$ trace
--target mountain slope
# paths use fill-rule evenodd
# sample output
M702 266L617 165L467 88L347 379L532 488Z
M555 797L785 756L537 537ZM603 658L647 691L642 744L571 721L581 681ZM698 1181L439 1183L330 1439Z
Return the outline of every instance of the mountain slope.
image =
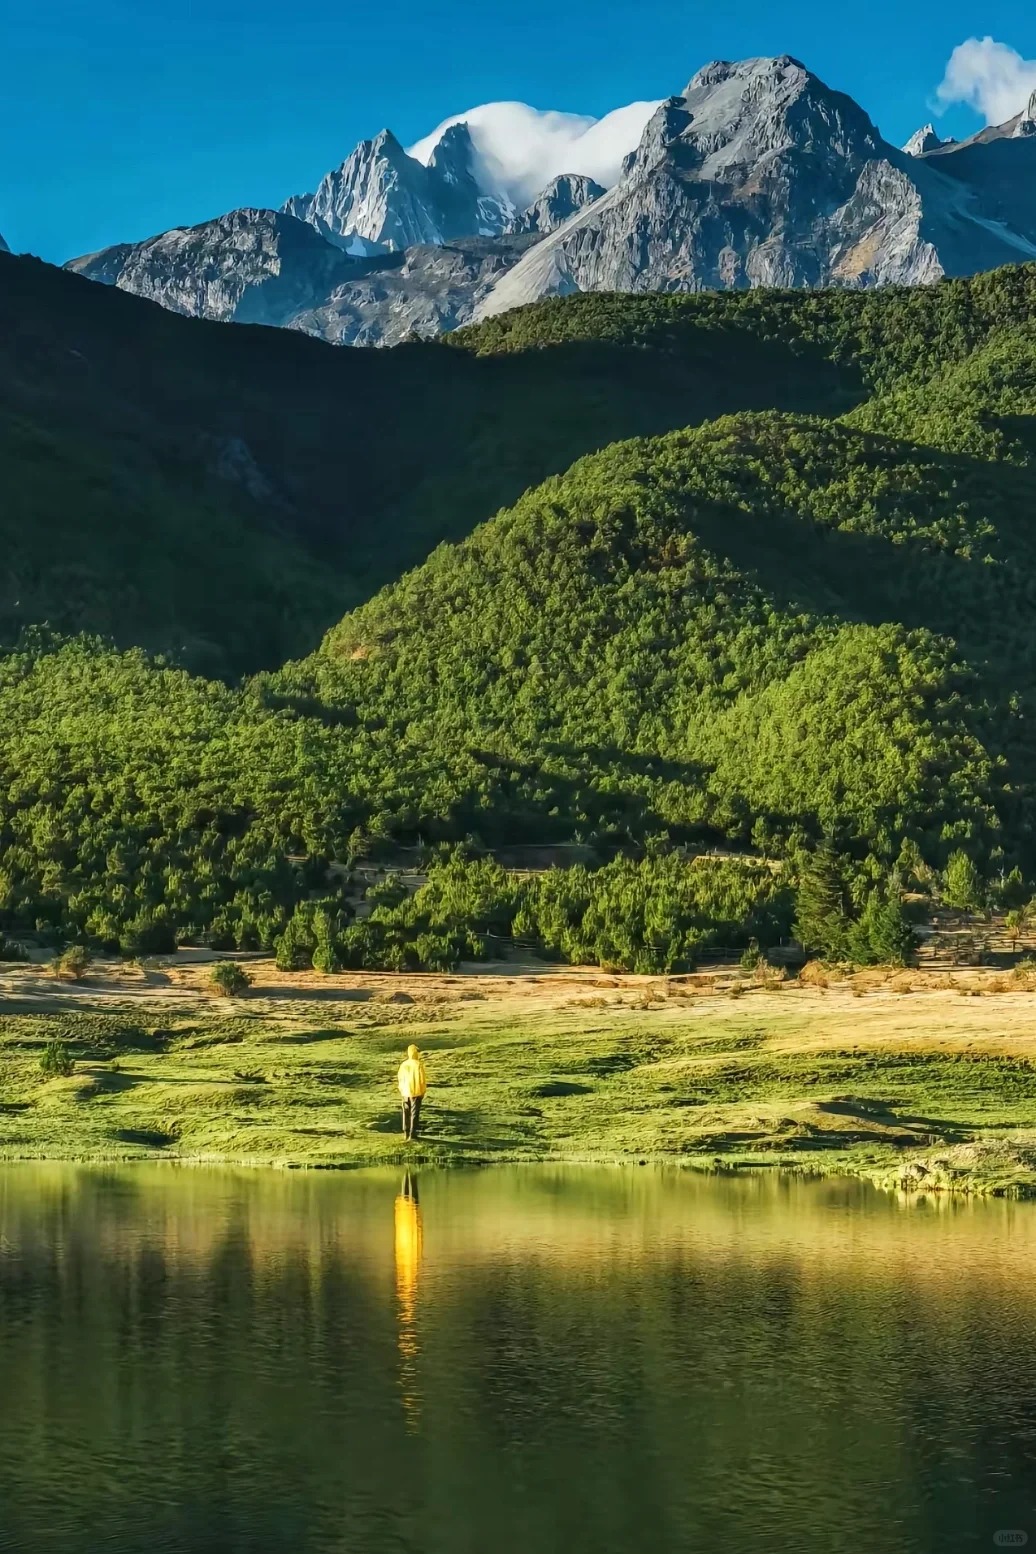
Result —
M549 354L411 345L394 352L339 352L293 332L226 326L178 317L134 297L27 259L0 256L0 452L7 499L0 520L7 569L0 597L0 641L10 641L22 625L47 621L63 630L97 630L220 675L270 665L307 650L344 610L422 559L443 539L458 539L538 480L619 437L659 431L739 407L844 408L861 396L854 371L743 334L736 347L706 322L674 350L663 341L648 351L573 343ZM454 250L430 249L429 262L447 261Z
M1010 760L1016 790L1031 794L1027 742L1011 728L1005 687L1033 698L1036 664L1026 636L1036 557L1000 519L1010 497L993 468L811 420L741 416L592 455L347 618L308 665L286 673L284 684L382 731L378 739L419 750L432 769L466 744L488 762L526 771L530 820L552 787L583 788L575 811L591 829L622 820L637 832L669 826L748 840L759 818L786 845L800 827L845 826L873 847L925 820L917 840L936 858L948 834L989 844L1004 822L995 820L997 760ZM488 812L479 829L515 826L514 814ZM1030 502L1035 486L1026 476L1016 500Z
M251 948L286 932L340 964L442 964L478 952L513 892L490 863L439 879L434 933L417 905L382 903L353 928L340 864L400 842L579 842L592 859L647 848L647 864L623 863L606 904L590 870L547 878L529 932L620 964L684 964L691 953L677 844L748 847L794 862L828 828L849 860L860 901L896 867L921 879L963 847L990 879L1014 867L1036 880L1036 652L1030 627L1036 591L1036 340L1032 327L1036 266L910 291L557 298L452 337L452 344L344 354L292 335L187 321L72 277L9 258L0 265L5 414L14 390L54 437L74 423L114 459L114 424L140 456L150 437L152 468L186 502L189 476L204 493L194 438L237 431L239 471L298 501L274 526L269 496L249 492L250 535L328 545L348 520L340 562L366 543L394 580L333 627L316 653L233 689L91 640L60 643L37 631L0 657L0 927L73 933L144 954L188 935ZM494 490L531 481L568 446L732 407L697 426L634 437L590 453L470 530ZM75 526L59 508L2 534L8 555L36 536L71 545ZM115 572L135 543L131 523L107 530L99 507L80 557L108 544ZM404 572L403 547L430 540L429 512L457 542ZM368 478L369 526L333 507L346 479ZM213 568L228 616L248 620L232 567ZM759 870L734 922L724 932L755 932ZM229 542L227 515L198 503L195 512Z
M416 332L425 336L447 331L469 320L476 305L500 274L518 261L534 236L516 235L445 242L436 234L428 242L396 252L350 238L346 246L333 231L321 236L320 226L280 211L242 210L192 228L169 232L136 245L121 245L69 262L68 270L147 299L187 316L226 322L257 323L298 330L337 345L394 345Z
M373 346L398 344L415 334L425 338L447 332L469 321L477 304L504 272L518 261L535 238L522 233L490 239L477 237L411 247L380 262L363 265L355 275L345 278L311 307L299 309L283 322L334 345Z

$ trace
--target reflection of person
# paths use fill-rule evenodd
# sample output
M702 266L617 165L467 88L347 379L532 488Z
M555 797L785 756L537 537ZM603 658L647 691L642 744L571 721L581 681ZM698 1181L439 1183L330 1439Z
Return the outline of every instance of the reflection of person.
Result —
M404 1411L409 1429L416 1428L420 1411L416 1369L419 1352L417 1320L417 1297L423 1249L422 1225L416 1180L407 1171L395 1201L394 1228L395 1271L398 1315L398 1343L400 1358L400 1381Z
M398 1071L398 1083L401 1099L403 1136L406 1141L416 1139L422 1102L428 1087L426 1072L418 1048L411 1044L407 1050L407 1056Z
M411 1326L414 1318L418 1279L422 1254L422 1226L416 1179L407 1172L395 1201L395 1261L397 1292L406 1326Z

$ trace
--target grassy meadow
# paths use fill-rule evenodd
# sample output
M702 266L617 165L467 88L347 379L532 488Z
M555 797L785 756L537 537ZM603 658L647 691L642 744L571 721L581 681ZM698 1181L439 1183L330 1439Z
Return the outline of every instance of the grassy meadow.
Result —
M330 1168L408 1162L444 1165L520 1161L678 1161L704 1168L780 1167L815 1172L852 1172L900 1189L1036 1192L1036 992L1028 976L873 972L763 985L735 971L668 980L546 968L449 976L284 976L268 961L250 962L253 985L246 998L213 998L208 988L209 966L180 959L140 969L111 963L71 986L51 979L41 967L5 966L0 977L0 1159L211 1161ZM393 1077L409 1042L425 1051L431 1084L422 1139L407 1147L401 1138ZM57 1049L72 1072L47 1073Z

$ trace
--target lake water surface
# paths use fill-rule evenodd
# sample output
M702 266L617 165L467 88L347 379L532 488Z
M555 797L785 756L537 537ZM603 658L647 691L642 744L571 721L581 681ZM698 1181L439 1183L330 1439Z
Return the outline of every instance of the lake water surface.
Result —
M1026 1531L1036 1547L1036 1207L999 1203L899 1202L858 1185L777 1178L713 1179L671 1170L524 1167L468 1172L305 1174L157 1167L112 1170L24 1165L0 1169L0 1549L25 1554L383 1554L631 1554L649 1551L791 1550L891 1554L1009 1546L1002 1535Z

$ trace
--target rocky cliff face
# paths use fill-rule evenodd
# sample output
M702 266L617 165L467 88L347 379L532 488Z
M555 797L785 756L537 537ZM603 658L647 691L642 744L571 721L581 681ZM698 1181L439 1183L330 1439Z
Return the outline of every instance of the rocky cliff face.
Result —
M367 269L370 262L351 257L323 239L312 227L285 213L244 208L193 228L175 229L139 244L119 245L71 262L67 267L94 280L121 287L179 313L218 320L278 325L289 324L298 311L317 305L335 287Z
M0 252L10 252L9 246L1 234L0 235Z
M545 235L556 230L562 223L604 195L605 189L593 180L582 175L564 174L554 179L531 205L514 217L508 225L508 230L513 233Z
M709 65L693 78L682 95L664 102L650 121L618 184L607 195L570 219L508 273L475 312L478 318L552 294L594 290L689 290L779 286L799 287L916 284L1036 255L1027 229L1003 228L991 202L983 203L980 178L966 184L947 174L948 151L943 147L937 157L907 155L884 142L866 114L850 99L829 89L796 60L786 57Z
M885 142L863 109L789 57L709 64L654 113L610 190L574 174L559 176L520 214L494 184L464 122L453 124L411 157L388 130L362 144L309 195L295 196L280 212L248 210L74 261L71 268L188 313L293 326L338 343L393 343L411 332L430 333L548 296L572 291L910 285L1036 257L1036 95L1017 117L957 145L924 126L902 151Z
M476 307L498 279L521 258L536 237L513 235L493 239L477 237L440 245L420 245L393 256L359 276L345 280L321 304L295 314L291 325L337 345L392 345L414 334L427 337L451 330L470 320Z

